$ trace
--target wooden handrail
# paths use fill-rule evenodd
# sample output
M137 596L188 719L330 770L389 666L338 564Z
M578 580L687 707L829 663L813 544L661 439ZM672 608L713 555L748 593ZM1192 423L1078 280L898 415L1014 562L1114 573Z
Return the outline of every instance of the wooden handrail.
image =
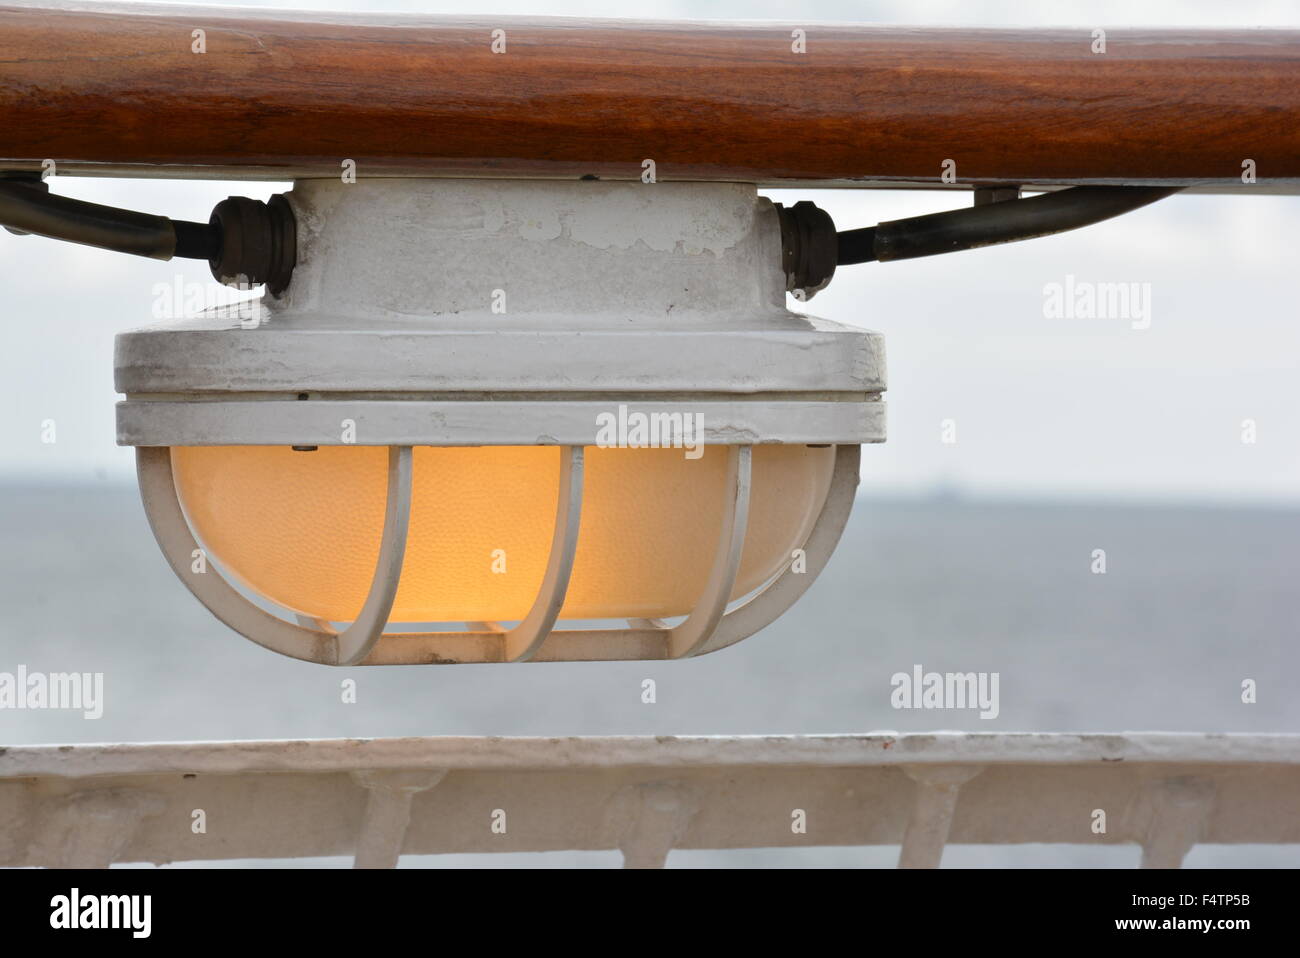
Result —
M1254 160L1259 190L1300 190L1300 30L1113 30L1098 54L1090 29L981 30L761 23L739 24L333 14L108 3L10 3L0 5L0 165L27 169L53 158L61 171L161 176L230 173L246 176L338 175L344 160L356 161L358 175L395 174L639 178L646 158L655 161L657 178L820 183L824 185L941 185L944 160L954 161L956 183L1119 183L1242 187L1243 162ZM806 31L806 53L793 52L795 30ZM504 30L505 53L493 53L493 30ZM192 52L201 29L206 53Z

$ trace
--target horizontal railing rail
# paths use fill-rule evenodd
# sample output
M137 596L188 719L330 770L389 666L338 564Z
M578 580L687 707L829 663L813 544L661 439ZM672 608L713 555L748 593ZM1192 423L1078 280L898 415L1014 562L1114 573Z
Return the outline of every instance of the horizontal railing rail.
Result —
M899 845L901 867L937 867L947 844L1055 843L1141 846L1144 867L1177 867L1195 844L1300 843L1300 735L883 733L821 736L498 738L469 737L13 747L0 750L0 866L104 866L117 862L290 858L352 855L361 867L393 867L401 854L620 850L629 866L661 866L673 849Z

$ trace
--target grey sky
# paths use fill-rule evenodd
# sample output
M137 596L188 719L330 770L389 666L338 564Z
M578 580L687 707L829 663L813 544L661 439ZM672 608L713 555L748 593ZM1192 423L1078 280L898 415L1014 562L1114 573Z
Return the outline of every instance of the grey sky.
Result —
M993 494L1300 501L1300 384L1295 373L1300 341L1294 240L1300 197L1177 197L1096 228L1033 242L922 260L845 268L807 311L886 333L890 370L890 441L864 452L864 481L881 490L926 492L940 486ZM122 480L132 475L133 456L113 443L112 339L115 331L149 322L157 283L207 281L202 264L162 264L49 241L0 234L0 284L8 341L0 356L0 395L8 414L0 419L0 480ZM486 12L541 15L726 18L996 25L1300 25L1300 7L1287 3L842 3L708 2L515 2L487 3ZM53 182L59 193L189 219L205 219L215 201L235 193L264 197L288 185L60 178ZM1078 281L1151 284L1151 328L1136 330L1128 320L1046 318L1044 284L1065 282L1068 273ZM802 191L775 199L815 198L845 228L963 204L964 194ZM485 13L483 5L311 0L247 6ZM939 442L944 419L955 420L957 443ZM1240 441L1244 419L1257 422L1257 443ZM41 443L41 423L55 420L57 442Z

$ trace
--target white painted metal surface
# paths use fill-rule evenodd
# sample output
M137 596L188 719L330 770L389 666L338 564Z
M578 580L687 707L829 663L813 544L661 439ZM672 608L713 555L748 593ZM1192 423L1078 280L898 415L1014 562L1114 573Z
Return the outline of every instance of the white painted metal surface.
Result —
M661 866L672 849L879 845L899 845L901 866L937 866L946 844L1062 843L1142 846L1145 867L1175 867L1196 843L1300 843L1300 735L877 733L823 736L543 738L451 738L16 747L0 751L0 865L89 866L115 863L353 855L359 867L392 866L402 854L618 849L629 866ZM204 812L205 831L194 831L195 810ZM1098 811L1104 812L1105 831L1097 831Z
M600 417L618 409L620 402L645 415L684 416L702 415L704 444L808 443L837 445L882 442L885 435L885 403L877 401L821 401L762 398L732 402L701 396L684 402L611 395L602 399L550 402L542 400L512 401L335 400L291 401L272 399L221 401L177 401L135 398L118 404L118 443L132 446L217 445L343 445L341 423L355 423L356 445L478 446L483 445L597 445L600 440Z
M773 319L785 312L785 280L781 269L780 227L775 208L748 184L563 182L362 178L351 184L324 178L299 181L288 196L297 219L300 254L291 285L275 304L276 319L369 316L375 323L413 318L445 329L530 329L558 324L567 328L613 329L636 325L658 328L744 327L758 317ZM494 288L507 294L494 303Z
M115 358L120 444L143 446L249 444L302 445L595 445L601 416L626 404L646 413L703 414L704 441L714 444L797 443L857 444L884 440L884 354L881 336L786 310L779 221L774 206L746 184L418 180L303 181L288 195L298 218L299 265L282 299L266 298L261 313L225 311L119 334Z
M529 361L501 361L502 337L493 330L499 317L478 317L480 325L461 328L432 327L421 317L389 317L360 331L355 318L326 315L311 317L272 312L246 327L231 311L210 310L193 317L122 332L116 337L115 380L117 391L130 394L225 393L244 381L273 393L352 391L418 393L572 392L574 385L542 374L565 362L591 390L617 390L659 396L703 391L820 393L834 391L877 393L886 387L882 335L795 313L763 313L751 336L737 337L730 328L654 328L634 323L620 327L584 329L580 338L570 333L571 314L530 314ZM257 345L257 355L235 355L232 348L241 343ZM351 346L353 350L343 371L336 361ZM636 365L610 361L614 357L637 357Z

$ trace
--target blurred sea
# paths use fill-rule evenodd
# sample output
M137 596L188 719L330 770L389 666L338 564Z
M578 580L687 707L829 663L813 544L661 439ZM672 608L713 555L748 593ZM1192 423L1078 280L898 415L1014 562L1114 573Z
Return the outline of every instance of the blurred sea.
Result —
M6 612L0 628L0 670L105 672L105 712L98 722L55 711L0 711L0 744L355 736L794 733L947 730L1300 732L1300 588L1300 510L1150 505L860 498L836 556L804 598L773 626L729 650L685 663L555 664L335 670L278 657L229 632L197 604L167 568L145 523L134 487L99 485L0 486L0 584ZM890 676L919 664L927 671L1000 672L1000 715L983 721L973 712L896 711L890 706ZM737 852L674 852L669 866L891 865L894 848L812 848ZM1138 848L953 846L944 865L1134 865ZM524 856L440 856L403 860L410 865L605 865L619 862L614 852ZM1300 865L1300 848L1199 846L1187 865ZM342 704L338 687L345 676L358 680L358 703ZM642 704L639 684L647 677L657 682L657 704ZM1241 682L1258 682L1258 703L1241 703ZM1107 574L1091 573L1093 549L1106 550Z

